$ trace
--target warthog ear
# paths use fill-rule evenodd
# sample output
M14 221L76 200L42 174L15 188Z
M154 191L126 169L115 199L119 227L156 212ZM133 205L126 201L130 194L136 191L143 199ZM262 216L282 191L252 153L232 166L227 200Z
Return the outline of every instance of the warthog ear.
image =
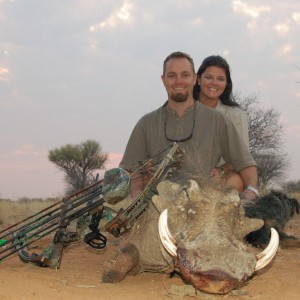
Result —
M152 198L152 201L156 208L160 213L167 208L167 209L170 207L177 196L179 191L181 190L181 185L178 184L173 182L167 181L163 181L159 183L157 187L158 195L154 195Z

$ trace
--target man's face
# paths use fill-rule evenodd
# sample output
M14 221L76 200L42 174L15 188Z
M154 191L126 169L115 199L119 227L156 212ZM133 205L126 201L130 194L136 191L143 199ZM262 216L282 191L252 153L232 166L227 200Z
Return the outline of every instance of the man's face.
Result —
M192 97L192 93L194 85L196 81L196 75L193 70L192 66L188 59L184 58L171 58L166 64L164 73L161 77L164 85L167 91L168 97L169 100L173 100L175 102L184 102L191 97Z

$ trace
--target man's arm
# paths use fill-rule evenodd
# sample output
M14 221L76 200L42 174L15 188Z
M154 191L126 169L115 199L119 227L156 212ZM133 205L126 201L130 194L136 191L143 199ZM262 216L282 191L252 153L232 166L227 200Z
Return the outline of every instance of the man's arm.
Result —
M144 180L142 170L137 170L139 165L138 162L141 161L145 161L148 159L147 150L147 144L145 136L145 132L144 117L138 121L133 130L127 143L125 151L122 160L118 166L126 170L131 174L130 179L131 179L130 188L130 194L133 200L143 191L144 187ZM132 170L136 170L138 171L134 171Z

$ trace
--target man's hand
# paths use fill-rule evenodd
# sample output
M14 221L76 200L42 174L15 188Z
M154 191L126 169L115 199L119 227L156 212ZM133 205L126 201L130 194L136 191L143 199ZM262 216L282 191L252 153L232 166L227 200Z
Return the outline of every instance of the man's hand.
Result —
M132 173L131 175L131 179L130 194L132 198L133 199L134 199L139 196L139 195L144 189L149 182L151 178L152 178L155 171L153 164L151 160L149 160L143 167L141 171L141 173Z
M141 174L137 173L132 173L130 179L131 180L130 187L130 194L132 199L134 199L140 194L143 189L143 178Z
M143 176L144 189L149 182L153 176L155 172L155 167L154 169L152 160L149 160L145 165L142 171L143 171L144 177Z

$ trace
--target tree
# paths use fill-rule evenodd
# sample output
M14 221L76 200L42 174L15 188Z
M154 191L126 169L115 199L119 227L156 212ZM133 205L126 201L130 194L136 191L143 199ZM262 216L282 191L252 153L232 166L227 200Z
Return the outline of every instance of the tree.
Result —
M283 143L282 139L283 133L283 129L280 123L280 115L274 108L264 109L260 107L256 96L249 96L241 100L236 95L236 100L245 111L248 118L250 151L254 158L257 164L259 183L259 189L266 189L270 188L276 184L279 184L283 178L289 166L289 161L287 155L283 150Z
M300 192L300 180L296 181L297 180L291 180L293 181L288 181L283 184L283 186L284 190L288 193L296 192Z
M65 173L65 181L67 185L66 193L70 194L82 189L90 184L95 180L94 176L94 172L98 169L103 169L108 156L107 154L102 152L101 145L97 142L93 140L86 140L86 141L76 145L68 144L59 148L54 149L49 151L48 158L50 162L54 163L57 167Z

